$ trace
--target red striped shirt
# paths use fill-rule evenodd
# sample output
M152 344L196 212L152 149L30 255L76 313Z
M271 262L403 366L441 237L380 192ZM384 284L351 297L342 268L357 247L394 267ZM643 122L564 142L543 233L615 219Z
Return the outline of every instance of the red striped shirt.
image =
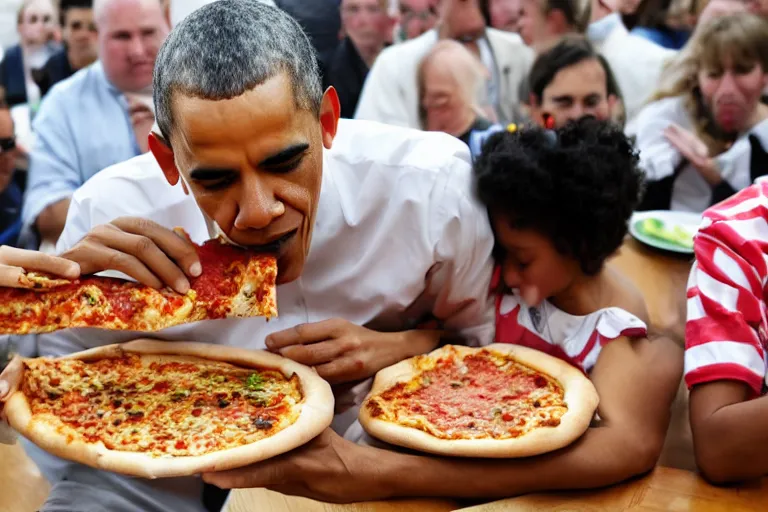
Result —
M687 386L720 380L734 380L744 382L758 395L763 392L768 366L766 357L768 324L766 320L766 283L768 279L768 183L759 183L741 191L727 200L707 210L694 243L696 260L689 278L687 297L688 317L686 327L685 378Z

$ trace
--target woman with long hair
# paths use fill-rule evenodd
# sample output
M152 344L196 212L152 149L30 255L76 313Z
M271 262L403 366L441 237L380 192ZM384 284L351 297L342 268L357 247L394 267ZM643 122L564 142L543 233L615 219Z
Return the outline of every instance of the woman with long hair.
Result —
M768 139L768 106L760 100L768 82L768 22L752 14L738 13L713 20L697 31L676 71L675 78L655 94L651 103L645 107L629 132L634 135L648 185L641 209L670 209L700 213L713 204L748 186L759 176L768 173L768 169L750 169L750 133Z

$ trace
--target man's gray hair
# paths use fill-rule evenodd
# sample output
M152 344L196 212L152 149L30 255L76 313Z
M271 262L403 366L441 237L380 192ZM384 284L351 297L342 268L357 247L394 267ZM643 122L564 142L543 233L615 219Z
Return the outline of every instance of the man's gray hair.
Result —
M168 145L174 121L171 101L176 94L217 101L235 98L282 73L286 73L291 83L297 107L319 114L323 92L320 74L315 52L308 38L295 20L280 9L266 5L256 0L218 0L199 9L188 16L173 30L158 53L154 73L154 100L157 124Z

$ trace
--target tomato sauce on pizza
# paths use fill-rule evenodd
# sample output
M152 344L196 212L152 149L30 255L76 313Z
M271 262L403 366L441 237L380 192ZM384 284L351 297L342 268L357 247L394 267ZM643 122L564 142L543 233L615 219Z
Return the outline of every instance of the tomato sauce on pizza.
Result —
M441 439L513 439L537 429L559 426L561 417L568 411L563 388L555 379L508 356L486 350L481 350L463 357L451 352L437 359L429 356L418 356L413 363L419 370L408 382L401 382L378 394L369 398L365 404L371 417L418 429Z
M22 389L35 420L44 422L70 442L78 440L90 444L101 443L110 450L146 453L156 457L171 456L196 456L249 444L274 435L294 423L298 415L296 407L304 399L297 374L287 379L279 370L243 368L224 362L127 354L121 357L88 362L76 359L33 359L24 361L25 369Z
M29 272L23 276L25 288L0 288L0 334L45 333L67 328L95 328L152 332L180 324L202 320L235 317L263 316L267 318L277 316L276 295L277 263L274 255L256 253L215 240L209 240L197 249L203 272L199 277L190 279L191 290L185 295L181 295L168 288L157 290L132 281L98 276L91 276L72 281Z

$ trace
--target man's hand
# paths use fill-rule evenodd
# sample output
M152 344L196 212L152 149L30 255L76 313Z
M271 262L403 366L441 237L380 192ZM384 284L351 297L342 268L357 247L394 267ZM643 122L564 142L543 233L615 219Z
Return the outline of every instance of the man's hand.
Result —
M286 454L246 467L228 471L203 474L203 480L224 489L239 488L265 488L288 495L301 496L326 502L345 503L388 498L382 481L367 476L372 475L376 466L375 456L380 450L359 446L342 438L331 430L328 429L312 441Z
M23 369L22 360L18 357L14 357L0 374L0 444L14 444L16 436L14 432L7 423L7 420L3 413L4 404L17 389L21 381Z
M670 144L675 147L686 160L697 169L703 178L712 186L716 186L722 182L722 177L717 167L714 159L710 157L708 148L701 139L691 132L673 123L665 129L664 134Z
M267 349L295 361L315 368L318 374L332 384L340 384L362 380L372 376L380 370L409 357L427 352L437 346L441 334L437 331L411 331L391 333L381 333L351 323L342 319L333 319L320 322L299 325L289 329L271 334L266 339Z
M69 207L71 202L71 198L65 198L45 207L35 221L35 225L42 241L55 245L62 233L65 225Z
M53 256L40 252L20 249L7 246L0 246L0 287L24 287L23 278L26 271L39 271L70 279L77 279L80 274L80 268L77 263L66 259Z
M146 153L149 149L148 144L148 138L155 120L154 113L147 103L140 98L130 95L126 95L129 107L129 114L133 129L136 141L142 153Z
M195 247L187 240L178 235L173 231L146 219L123 217L104 225L98 226L88 233L85 237L62 256L79 264L82 274L90 274L106 270L117 270L148 286L160 288L166 285L183 294L189 291L190 285L187 276L198 277L202 270Z

